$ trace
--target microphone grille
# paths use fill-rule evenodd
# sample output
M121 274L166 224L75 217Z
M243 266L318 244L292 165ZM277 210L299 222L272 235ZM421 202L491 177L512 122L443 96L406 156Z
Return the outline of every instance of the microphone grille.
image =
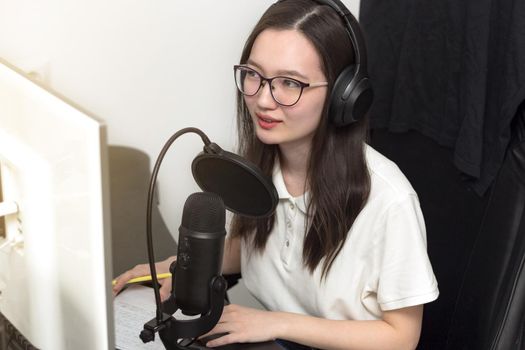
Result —
M215 193L209 192L198 192L190 195L187 199L184 206L181 226L193 231L202 232L215 232L224 230L225 226L225 206L221 197Z

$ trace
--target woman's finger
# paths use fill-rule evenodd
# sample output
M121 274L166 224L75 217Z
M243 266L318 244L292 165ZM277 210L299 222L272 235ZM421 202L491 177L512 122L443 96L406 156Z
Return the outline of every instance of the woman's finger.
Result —
M132 269L125 272L116 278L116 282L114 286L113 287L113 294L116 295L125 286L128 281L134 278L142 276L149 273L149 266L145 264L139 264L141 265L137 265Z
M172 287L172 279L171 277L163 279L160 283L161 285L159 292L160 292L161 300L163 301L167 299L170 295Z

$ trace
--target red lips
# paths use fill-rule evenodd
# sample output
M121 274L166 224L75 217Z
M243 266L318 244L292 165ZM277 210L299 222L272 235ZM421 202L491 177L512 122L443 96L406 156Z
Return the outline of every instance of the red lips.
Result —
M257 118L258 125L262 128L268 130L269 130L277 126L277 125L282 122L278 120L266 115L256 114Z

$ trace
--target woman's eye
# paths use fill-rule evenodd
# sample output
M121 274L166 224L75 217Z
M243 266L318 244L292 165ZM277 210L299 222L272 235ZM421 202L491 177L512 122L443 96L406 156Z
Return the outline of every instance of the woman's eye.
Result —
M299 83L295 80L291 79L283 78L281 82L281 85L286 88L292 89L296 89L301 87Z
M251 78L258 78L258 74L254 71L250 70L246 70L245 73L246 77Z

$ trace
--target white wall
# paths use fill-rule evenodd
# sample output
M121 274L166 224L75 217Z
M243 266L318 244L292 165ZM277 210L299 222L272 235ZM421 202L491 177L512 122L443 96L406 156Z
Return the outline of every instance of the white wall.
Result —
M36 74L45 84L108 123L109 143L137 148L150 155L152 166L164 143L175 131L188 126L199 127L214 141L226 149L232 149L235 134L233 64L237 62L247 35L265 9L274 0L154 0L0 0L0 56L21 69ZM177 234L184 201L190 193L198 190L191 176L190 164L193 158L201 149L202 143L196 135L189 134L180 139L173 146L165 160L159 176L160 208L171 232ZM359 0L344 0L352 12L357 15Z

